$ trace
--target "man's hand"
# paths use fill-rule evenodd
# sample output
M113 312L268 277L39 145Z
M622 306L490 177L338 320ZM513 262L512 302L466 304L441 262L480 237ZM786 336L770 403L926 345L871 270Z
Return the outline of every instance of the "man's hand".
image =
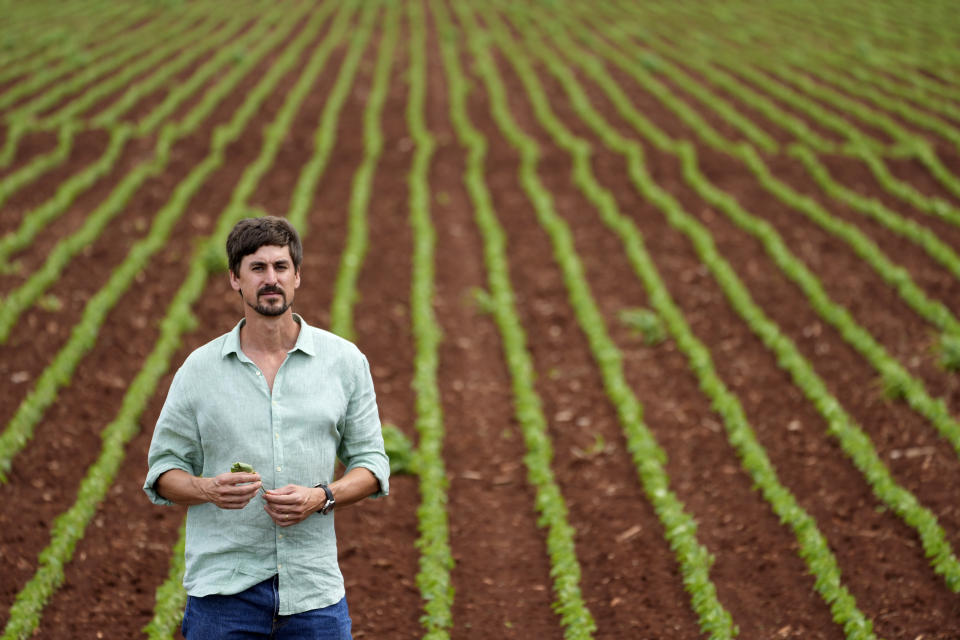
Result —
M196 478L197 487L206 501L214 504L221 509L242 509L252 500L262 485L259 474L255 473L227 472L211 478Z
M263 497L265 502L264 509L277 525L285 527L299 523L321 508L326 499L326 495L322 489L309 488L296 485L288 485L277 489L265 491Z
M227 472L211 478L197 477L179 469L172 469L162 474L155 483L158 494L174 503L187 506L211 503L222 509L243 509L262 487L260 476L255 473L235 473Z

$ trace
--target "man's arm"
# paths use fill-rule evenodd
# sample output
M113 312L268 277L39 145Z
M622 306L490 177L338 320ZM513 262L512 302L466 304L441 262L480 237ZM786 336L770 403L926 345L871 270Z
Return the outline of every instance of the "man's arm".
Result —
M176 504L189 506L210 502L222 509L242 509L250 502L262 485L258 473L227 472L212 478L197 477L179 469L171 469L160 476L155 485L157 493L164 498Z

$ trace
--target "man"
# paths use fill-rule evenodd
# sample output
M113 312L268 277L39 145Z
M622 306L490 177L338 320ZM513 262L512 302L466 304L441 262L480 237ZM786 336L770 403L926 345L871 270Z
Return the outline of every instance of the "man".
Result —
M367 360L352 343L309 325L291 309L301 276L302 247L295 229L281 217L246 218L234 227L227 240L230 285L242 296L244 316L232 331L195 350L176 373L155 430L149 453L145 491L154 503L188 505L185 583L188 595L182 630L188 640L215 640L219 638L350 638L351 626L338 562L332 509L388 493L389 464L384 449L374 390ZM332 483L336 457L347 466L342 478ZM255 473L229 471L234 461L252 465Z

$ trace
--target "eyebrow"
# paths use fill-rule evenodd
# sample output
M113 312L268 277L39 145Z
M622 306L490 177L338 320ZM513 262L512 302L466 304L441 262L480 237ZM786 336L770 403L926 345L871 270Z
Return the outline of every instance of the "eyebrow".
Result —
M249 263L249 265L251 268L255 266L262 266L268 264L269 261L263 260L254 260ZM273 262L274 266L289 265L290 261L284 257Z

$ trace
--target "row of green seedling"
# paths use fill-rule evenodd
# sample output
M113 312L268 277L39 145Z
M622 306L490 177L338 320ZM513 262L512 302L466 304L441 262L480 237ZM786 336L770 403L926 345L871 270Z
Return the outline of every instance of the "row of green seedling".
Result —
M59 48L51 41L43 45L49 53L35 52L21 63L0 70L0 82L6 82L21 76L26 76L0 95L0 109L6 108L27 95L48 85L75 70L109 55L128 45L137 38L143 38L143 32L163 26L170 19L169 15L153 18L157 24L151 22L136 28L130 28L149 16L153 17L154 11L144 3L135 9L125 8L120 17L112 16L113 20L106 26L97 26L98 44L88 49L76 51L72 42L60 36L58 40L63 43ZM71 55L62 55L72 50ZM52 28L48 33L55 33ZM37 42L44 40L38 37Z
M229 17L213 16L205 16L195 24L182 31L165 34L163 41L147 51L142 52L134 59L127 62L122 68L76 95L54 111L37 119L36 128L55 128L66 122L80 120L83 113L103 100L125 88L144 73L157 71L173 63L182 51L197 47L198 43L217 38L217 33L234 27L238 20L237 13L230 13Z
M554 210L551 193L543 186L536 173L540 152L537 143L520 129L512 118L503 85L491 56L478 36L471 17L469 21L473 31L469 38L479 74L483 76L490 99L493 118L510 144L517 150L521 157L519 180L533 207L540 223L550 237L555 258L562 273L572 307L599 368L608 397L616 409L644 490L664 528L665 535L677 558L683 581L702 630L713 638L731 638L737 635L737 629L729 613L718 600L715 586L709 576L712 556L696 537L696 524L670 486L670 481L664 466L665 454L643 421L643 409L624 376L621 353L607 333L606 324L583 275L584 268L577 254L569 227ZM589 152L588 146L581 142L577 144Z
M772 226L749 213L732 197L713 186L699 170L693 148L687 145L678 146L672 142L661 149L684 157L685 179L700 195L727 215L735 224L760 240L769 254L785 274L801 288L811 301L815 310L829 323L838 329L845 340L867 359L879 374L891 394L905 399L912 408L932 422L937 429L960 454L960 427L950 415L943 401L931 398L921 382L912 376L867 332L858 325L846 310L829 299L818 279L790 252L780 236ZM741 159L756 176L762 186L792 209L802 212L825 230L847 242L859 257L865 260L918 314L943 332L945 342L950 343L960 334L960 324L942 303L931 300L913 281L906 270L892 263L877 246L853 225L833 217L811 198L803 196L773 176L759 154L745 143L723 150L734 157ZM632 110L631 122L645 132L655 128L647 121L641 121ZM687 119L697 133L708 124L697 117ZM659 146L664 143L664 135L659 132L650 139ZM666 103L671 109L677 100L671 97ZM719 135L703 136L709 143Z
M790 105L810 115L815 121L845 137L853 148L848 154L859 155L866 152L918 160L942 186L955 195L960 196L960 179L947 168L927 141L909 132L885 115L861 103L846 97L831 89L819 85L809 78L784 65L758 55L750 57L750 61L780 78L782 82L746 64L742 57L722 53L724 47L705 33L694 32L685 42L685 52L688 57L698 57L723 66L740 75ZM857 117L862 121L883 131L896 140L895 146L889 146L869 136L855 125L825 108L814 98ZM806 93L801 93L786 83L802 88ZM699 43L699 50L691 51Z
M772 122L792 134L804 145L820 153L841 153L861 160L872 172L880 185L889 193L927 214L936 216L960 227L960 209L943 199L922 194L907 183L894 177L880 157L868 149L852 145L838 146L812 131L803 121L786 112L764 96L704 59L687 56L682 52L655 38L648 38L644 41L664 55L674 58L703 74L708 81L722 88L746 104L760 112ZM690 89L698 83L678 67L662 57L656 57L653 64L680 86L687 90L710 109L726 102L719 97L702 89L697 93ZM609 57L624 55L615 51ZM620 39L621 45L626 45L626 41ZM729 121L736 126L737 122Z
M882 71L905 79L909 82L954 98L960 96L960 91L941 82L924 76L924 71L954 83L958 78L956 71L937 65L936 57L927 49L920 51L910 51L898 45L877 48L866 37L873 38L876 34L857 21L838 22L832 12L809 12L790 5L781 5L783 19L808 20L802 29L791 29L792 33L817 34L823 39L827 39L851 61L859 65L868 64ZM950 21L945 21L949 29Z
M63 567L71 560L76 545L113 482L125 455L125 446L139 430L139 417L155 393L159 380L169 369L171 356L180 346L182 334L197 327L192 310L205 287L211 266L209 258L213 245L223 251L219 232L215 232L194 250L184 283L177 292L161 323L159 341L126 391L118 417L104 429L101 453L82 481L75 504L56 519L51 534L51 543L40 553L38 572L17 595L2 640L28 638L38 626L44 605L64 581ZM265 136L271 139L285 137L297 111L334 46L344 37L352 8L341 11L326 40L315 49L310 61ZM250 94L238 113L253 114L295 62L328 14L333 3L328 2L321 11L314 12L310 22ZM241 213L233 200L222 212L217 222L217 231L232 227ZM238 126L220 128L223 145L240 136L246 123L242 118L232 121ZM244 175L262 175L256 160ZM138 243L130 252L152 253L144 243ZM265 147L258 160L277 154ZM208 174L195 172L198 181L204 180ZM222 146L212 157L224 155ZM248 191L248 185L238 185L236 189ZM159 238L160 248L165 244L166 238Z
M793 64L812 71L840 88L859 95L872 96L880 106L893 96L911 100L928 109L960 120L960 109L951 102L934 97L922 86L895 81L888 75L890 62L883 51L872 51L867 55L860 55L853 60L848 53L824 49L813 33L801 30L799 42L795 41L789 49L780 48L780 54L783 59L793 60ZM784 30L797 27L795 16L776 14L764 14L763 20L754 19L749 26L751 55L756 55L774 42ZM892 102L886 107L888 111L898 112L905 108L913 112L913 107ZM949 125L934 118L928 122L935 131ZM956 135L956 130L947 130L944 136L949 138ZM883 72L869 70L883 63ZM926 120L926 115L918 113L922 120ZM819 63L814 66L810 65L812 59ZM876 92L877 87L886 93ZM903 113L908 118L913 116Z
M178 123L167 123L158 137L153 159L139 164L121 179L106 200L87 216L81 228L55 245L41 268L35 271L24 284L8 294L0 311L0 344L6 341L13 326L20 314L38 299L47 288L52 285L75 254L97 238L109 221L122 211L124 206L136 190L146 179L163 171L169 159L167 151L174 142L196 131L215 107L226 98L241 79L296 26L296 19L302 14L294 12L284 17L284 22L273 32L262 38L248 60L234 68L206 93L201 101ZM54 197L25 215L19 228L0 239L0 259L6 259L11 252L26 247L41 230L63 212L75 198L111 168L120 153L122 145L131 134L129 126L114 128L112 144L101 159L61 185ZM260 38L262 31L258 27L249 33L250 38ZM263 21L268 24L274 16L267 16Z
M529 482L535 491L535 506L538 513L538 525L546 529L546 539L554 596L554 607L568 640L585 640L592 637L597 625L583 598L580 587L581 571L575 547L575 532L569 521L566 503L551 469L553 453L541 400L535 389L535 367L527 346L526 334L517 310L509 273L506 235L496 216L485 178L486 138L470 122L467 105L470 87L459 61L460 54L458 44L462 36L452 25L444 2L435 0L431 4L438 31L450 102L450 116L458 141L467 153L463 182L474 209L475 220L483 240L490 303L489 308L501 336L505 359L511 376L515 415L523 435L526 452L523 458Z
M449 541L449 526L446 507L448 483L443 455L445 429L437 374L442 331L434 313L436 232L430 214L429 168L436 144L426 125L425 104L427 84L426 57L426 31L424 9L421 3L407 5L410 34L408 81L409 85L406 120L414 148L410 170L407 176L409 221L412 231L412 278L410 296L411 321L414 346L414 367L412 385L415 395L415 427L419 436L417 469L421 498L417 511L419 537L415 545L420 550L419 571L415 579L425 604L421 622L425 630L424 638L430 640L447 640L452 624L452 606L454 595L450 574L454 564Z
M21 5L7 16L0 30L0 67L5 68L18 65L25 59L30 60L39 57L46 62L76 51L79 46L83 45L91 27L111 22L125 9L115 5L92 7L97 13L92 21L87 8L78 3L69 6L62 6L62 10L51 12L51 8L35 2ZM56 22L51 24L50 13L56 16Z
M140 30L126 34L122 39L126 46L94 63L85 65L77 72L57 82L12 110L4 114L4 120L9 124L15 124L19 122L30 122L40 112L53 106L64 97L83 89L87 85L120 68L125 64L161 47L163 43L180 32L194 28L202 20L198 18L203 15L195 7L192 11L173 13L162 18L160 25L154 25L143 34ZM21 98L17 91L9 91L0 96L0 108L8 107L14 97ZM42 72L36 75L30 80L44 81ZM34 82L24 83L24 87L30 87Z
M630 219L621 213L612 194L597 182L591 170L589 147L569 133L549 110L547 97L529 68L523 74L532 100L537 106L541 122L559 144L574 156L574 181L598 211L604 223L619 236L631 265L645 287L651 304L686 357L712 407L721 416L730 443L740 457L741 463L782 523L789 525L797 539L799 552L814 579L816 589L830 608L835 621L843 626L849 639L873 638L872 624L857 607L854 598L842 583L839 566L815 520L800 506L795 497L780 481L774 468L748 421L738 397L729 390L717 373L709 349L694 335L681 310L673 300L645 246L642 235ZM625 139L611 127L591 105L589 99L569 68L537 39L530 28L519 25L528 38L528 48L536 54L563 86L571 104L578 115L592 129L608 148L624 156L634 175L644 174L642 149L636 141ZM518 61L520 54L515 51L508 52L511 61Z
M174 73L191 62L205 51L221 44L235 34L246 18L239 13L231 22L212 37L205 37L197 40L197 46L188 48L174 61L160 69L146 81L135 84L125 91L122 97L99 115L91 125L96 128L114 128L120 116L135 105L138 100L167 80ZM15 192L26 185L37 180L46 172L64 163L73 147L74 138L84 126L67 118L53 117L49 122L44 122L43 128L55 126L58 132L58 146L49 153L38 156L21 168L0 180L0 205ZM7 148L15 152L15 143ZM61 200L59 206L60 211L65 201ZM0 250L0 260L4 256ZM193 41L192 36L188 41Z
M68 383L79 361L95 345L99 330L107 315L156 251L162 249L174 225L183 214L189 201L206 181L224 162L226 147L242 135L248 123L310 42L331 10L331 2L311 15L311 20L246 98L229 123L217 126L212 133L212 147L209 153L176 188L171 198L156 215L147 236L134 245L122 263L116 267L108 283L93 296L86 306L78 324L74 326L69 340L39 377L34 388L22 402L0 437L0 481L4 481L14 457L30 439L35 425L55 399L60 388ZM274 152L285 135L285 130L274 127L264 130L264 146ZM235 189L230 211L238 208L236 192L253 193L249 168ZM320 53L328 53L328 48L318 47ZM290 93L302 101L302 95Z
M363 117L363 158L353 178L348 210L346 239L338 272L334 284L334 293L330 311L330 331L350 340L355 340L353 312L358 297L357 284L369 244L368 208L372 195L375 172L384 147L384 137L380 125L384 107L389 91L389 82L398 35L397 12L392 8L381 39L375 66L372 85Z
M300 231L302 237L306 236L309 230L307 215L311 206L316 184L326 168L337 133L337 119L347 97L362 55L366 38L362 35L351 40L351 47L340 68L337 79L326 103L317 128L314 141L314 154L301 171L295 195L286 216ZM180 538L173 550L168 578L157 588L154 616L145 629L151 640L170 639L181 620L186 596L182 584L184 565L183 548L185 531L181 529ZM216 238L203 245L206 252L205 266L211 274L227 268L220 258L223 252L223 244Z
M126 35L122 40L131 40L133 46L111 56L97 64L86 66L83 71L58 84L4 115L8 128L6 139L0 155L0 166L6 166L11 163L21 139L30 132L43 128L56 128L58 123L51 122L43 126L37 119L37 112L50 107L64 96L103 75L112 71L132 57L142 55L142 47L147 49L156 48L157 39L165 40L172 35L163 25L154 25L150 24L156 29L150 31L151 36L145 37L137 31ZM32 84L44 74L38 74L29 81L21 84L0 96L0 108L6 107L6 101L18 98L20 91L29 92ZM189 13L186 20L179 14L173 14L181 18L173 22L170 28L174 32L194 27L195 17ZM120 73L113 76L115 78L124 74Z
M776 357L778 365L790 374L795 383L826 421L829 433L836 438L847 455L864 476L876 496L917 532L925 552L936 573L942 575L951 591L960 591L960 566L934 514L920 504L916 497L896 482L876 452L868 437L828 390L826 385L789 337L785 335L754 300L734 269L718 252L709 231L683 208L672 196L653 181L643 162L641 148L637 145L634 160L628 166L628 174L641 195L663 211L669 224L688 237L701 260L714 276L734 310L742 317L750 329ZM563 51L569 61L575 51L582 68L591 76L607 73L593 57L580 50L568 39L556 37L559 51ZM608 94L623 117L630 122L646 121L622 95ZM689 141L681 141L675 145L688 171L695 166L695 152ZM637 130L646 137L642 129Z

